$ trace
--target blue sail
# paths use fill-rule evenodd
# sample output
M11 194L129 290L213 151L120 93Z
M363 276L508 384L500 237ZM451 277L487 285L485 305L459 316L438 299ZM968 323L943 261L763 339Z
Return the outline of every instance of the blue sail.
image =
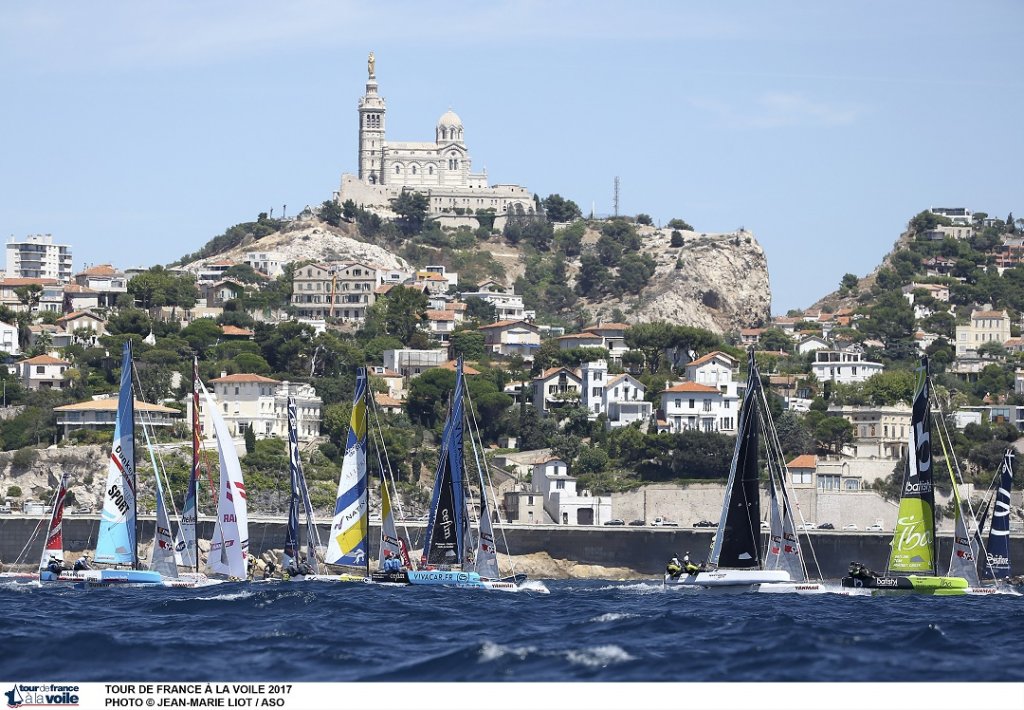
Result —
M365 566L368 559L368 522L366 457L367 447L368 412L366 402L368 383L365 368L359 368L357 378L345 455L342 464L332 525L325 561L329 564L349 566Z
M95 555L95 562L114 564L136 564L136 479L134 445L134 402L132 388L132 360L131 341L124 342L117 416L105 490L99 533Z
M1012 484L1012 451L1007 450L1004 457L994 504L986 552L986 575L992 579L1001 580L1010 577L1009 545L1010 529L1010 495Z
M466 553L465 549L467 525L463 456L463 436L464 392L463 361L460 356L457 363L455 389L452 396L452 403L443 431L441 453L436 471L429 516L423 550L423 561L428 564L457 564L462 562Z
M289 432L290 480L290 499L288 513L288 521L283 551L283 567L287 569L292 562L297 560L299 544L298 533L299 500L300 494L298 479L298 451L295 427L295 407L294 400L289 396L287 404L288 428Z

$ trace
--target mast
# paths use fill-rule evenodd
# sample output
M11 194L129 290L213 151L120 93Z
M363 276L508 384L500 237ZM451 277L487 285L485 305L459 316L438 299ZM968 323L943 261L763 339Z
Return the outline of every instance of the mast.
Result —
M133 492L132 500L134 529L132 543L132 569L138 569L139 565L138 544L138 511L137 504L138 496L137 477L135 465L136 459L134 428L135 419L134 392L131 377L131 372L133 364L133 357L131 339L125 341L124 363L122 367L127 369L127 392L128 396L127 409L127 421L131 423L131 434L129 441L132 465L129 472L130 478L129 485ZM122 371L122 397L125 391L124 383L126 375Z
M285 542L283 548L283 566L286 570L299 556L299 541L298 512L300 491L298 478L299 474L296 416L296 408L293 396L287 396L287 409L290 486L288 517Z
M198 514L198 483L200 475L200 428L199 405L199 379L198 356L193 357L192 400L192 465L189 488L186 494L187 499L191 498L193 505L193 518L190 524L194 548L194 572L199 573Z
M366 513L366 528L365 543L366 547L365 562L365 577L369 579L371 574L369 549L370 545L369 534L369 468L365 454L363 459L365 482L363 487L364 497L364 509ZM369 434L369 408L371 383L365 368L359 368L366 383L363 391L363 420L364 442L368 446ZM332 283L332 313L333 315L334 287ZM383 486L383 470L381 473ZM381 523L383 527L383 517Z

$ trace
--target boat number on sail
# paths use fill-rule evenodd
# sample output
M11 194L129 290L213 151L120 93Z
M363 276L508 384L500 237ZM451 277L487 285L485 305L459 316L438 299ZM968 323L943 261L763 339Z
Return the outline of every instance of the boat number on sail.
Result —
M227 523L228 522L233 522L231 523L237 522L236 515L233 513L225 513L223 516L223 522Z

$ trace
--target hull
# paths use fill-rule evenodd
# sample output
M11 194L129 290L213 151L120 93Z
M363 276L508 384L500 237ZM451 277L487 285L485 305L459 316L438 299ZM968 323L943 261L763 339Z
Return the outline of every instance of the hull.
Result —
M916 594L940 596L960 596L968 594L969 587L966 579L958 577L939 577L910 575L903 577L886 577L878 576L852 577L848 576L841 579L842 588L868 590L873 595L889 595Z
M406 571L376 571L371 573L370 579L374 584L397 585L405 586L410 584L409 577Z
M353 582L363 583L367 581L366 577L360 575L346 574L331 575L317 574L311 575L297 576L286 578L286 581L299 582L328 582L355 583Z
M170 588L196 588L217 585L223 583L223 580L209 578L205 575L200 573L182 573L179 577L164 579L163 586Z
M449 570L420 570L406 572L410 586L439 586L502 591L519 591L519 585L525 580L526 575L517 575L499 580L481 578L478 573Z
M48 570L44 570L39 573L39 581L45 583L74 583L92 586L150 585L163 586L165 581L158 572L145 570L127 570L105 569L104 570L64 571L57 575Z
M715 589L722 588L728 588L740 591L751 590L761 585L776 583L793 583L788 572L781 570L766 570L752 569L748 570L718 569L687 575L683 575L677 578L666 575L664 581L666 587L682 587Z

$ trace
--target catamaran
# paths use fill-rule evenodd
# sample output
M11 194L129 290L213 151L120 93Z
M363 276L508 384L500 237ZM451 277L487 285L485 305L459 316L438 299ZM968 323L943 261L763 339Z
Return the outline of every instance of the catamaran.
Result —
M490 488L479 436L473 425L472 406L465 386L462 357L457 360L455 388L449 413L444 426L441 451L436 471L420 569L407 572L410 585L442 585L515 591L526 581L526 575L514 575L503 578L499 577L493 530L487 492ZM464 435L467 421L470 426L470 446L481 492L481 507L476 541L473 538L468 501L467 468L465 464Z
M739 427L720 517L706 568L675 576L665 573L664 580L665 587L675 587L737 592L752 591L814 594L827 591L821 582L809 580L794 522L795 513L786 485L787 472L781 448L769 411L752 349L748 355L748 378L740 415ZM768 456L770 523L768 551L764 550L761 532L759 443L764 429Z
M931 416L931 386L927 358L923 357L916 371L916 381L909 438L908 456L904 472L898 514L885 575L879 575L857 561L850 564L850 574L841 580L842 587L870 590L872 594L900 594L911 593L950 596L967 594L970 583L964 576L940 576L937 571L937 559L935 545L935 528ZM966 542L967 538L965 527L962 531Z

